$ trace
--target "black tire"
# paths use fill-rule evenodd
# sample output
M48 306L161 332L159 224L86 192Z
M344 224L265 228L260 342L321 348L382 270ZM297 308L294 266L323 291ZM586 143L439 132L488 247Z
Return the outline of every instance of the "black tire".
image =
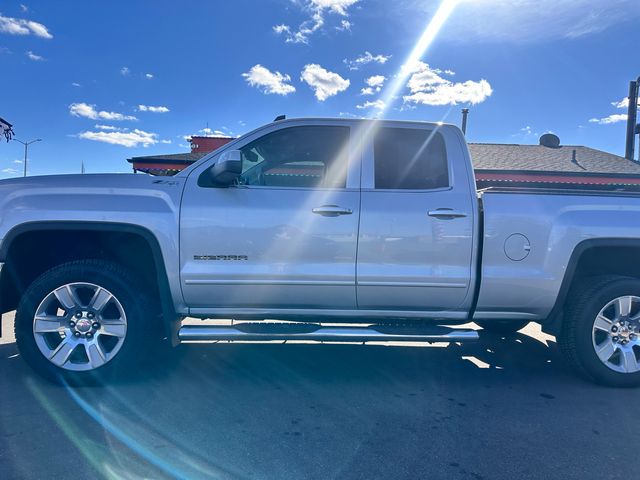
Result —
M504 334L513 334L525 327L530 322L521 320L498 320L493 319L489 320L474 320L475 323L488 332Z
M622 373L609 368L598 356L594 346L593 329L596 318L602 309L610 302L620 297L629 296L635 296L640 297L640 280L632 278L617 276L604 276L589 278L573 290L568 298L561 330L557 339L560 348L568 364L576 371L585 378L600 384L615 387L635 387L640 385L640 371L633 373Z
M88 384L101 383L115 377L127 376L134 372L138 373L140 365L149 352L149 347L159 341L159 316L141 282L134 273L115 263L102 260L80 260L62 264L49 270L36 279L27 289L20 300L15 319L15 337L21 356L35 371L44 377L57 383ZM97 368L86 371L73 371L57 366L46 358L36 342L34 331L34 317L39 306L56 288L79 282L84 282L96 285L107 290L116 298L126 316L126 333L117 351L110 360ZM68 315L60 313L66 321ZM95 332L95 341L99 334ZM68 332L65 328L65 339Z

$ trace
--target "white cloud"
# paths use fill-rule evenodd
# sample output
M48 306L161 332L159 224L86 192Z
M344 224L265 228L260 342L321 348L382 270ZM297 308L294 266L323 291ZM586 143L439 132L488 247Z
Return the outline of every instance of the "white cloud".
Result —
M624 97L624 98L617 102L613 102L611 103L614 107L627 109L629 106L629 99L628 97ZM640 97L638 100L638 105L640 108Z
M375 75L365 79L365 82L368 86L361 89L360 94L363 95L373 95L377 92L380 92L385 81L386 81L386 77L382 75Z
M375 75L366 79L365 82L368 85L375 88L382 87L386 79L386 77L382 75Z
M111 131L122 131L127 130L126 128L116 127L116 126L100 124L96 124L95 126L94 124L94 128L102 130Z
M2 173L11 174L15 174L19 173L19 171L13 168L6 168L2 170Z
M27 11L29 10L27 6L23 4L20 4L20 7L23 13L29 12Z
M350 85L350 81L341 77L339 74L327 70L317 64L306 64L301 74L301 80L307 83L314 91L315 96L319 101L323 101L330 97L335 95L347 89Z
M275 33L280 34L285 34L283 33L290 34L291 32L290 27L287 25L283 24L279 24L272 27Z
M172 140L168 139L164 139L159 141L161 142L159 143L166 144L172 144Z
M72 86L77 87L81 87L81 84L77 82L72 82Z
M435 106L464 104L467 103L474 105L482 102L492 94L492 89L490 85L486 80L483 79L478 82L469 80L465 82L444 84L436 87L432 90L424 92L418 92L403 97L406 102L417 103Z
M335 27L337 31L351 31L353 24L353 23L345 19L341 20L340 25Z
M78 134L79 138L123 146L129 148L141 146L146 147L158 143L158 134L143 131L135 128L133 131L127 132L86 131Z
M289 75L278 72L272 72L258 63L247 72L242 74L249 85L256 87L266 94L287 95L296 91L294 86L288 83L292 80Z
M522 138L520 139L526 140L532 137L539 137L539 133L535 131L534 130L531 126L527 125L527 126L520 128L518 132L511 135L511 137Z
M129 76L130 74L131 73L129 68L125 66L120 69L120 74L123 76Z
M36 54L31 51L26 51L25 54L30 60L35 61L41 61L45 60L44 57L41 56Z
M0 33L6 33L12 35L34 35L41 38L51 39L53 36L48 30L46 26L40 23L34 21L23 19L19 19L11 17L6 17L0 14Z
M144 112L161 113L165 113L170 111L168 107L164 106L150 106L144 105L140 104L142 105L138 105L138 110Z
M322 28L325 23L325 16L327 12L336 14L344 17L348 16L348 8L355 4L360 0L303 0L293 2L300 6L309 13L310 18L301 23L296 31L292 31L291 26L284 24L278 24L273 27L274 33L285 36L285 42L290 43L298 43L307 44L309 41L309 37ZM342 19L337 30L349 30L352 25L348 20Z
M493 92L489 82L483 79L479 81L468 80L464 82L453 82L441 76L444 72L439 69L433 69L426 63L419 61L412 65L406 65L402 67L413 72L406 84L412 94L403 97L405 103L410 103L436 106L464 104L468 103L475 104L485 101Z
M380 91L386 80L386 77L382 75L375 75L366 79L365 82L370 88L375 89L376 92L380 92Z
M442 33L447 39L460 43L474 42L479 41L530 43L557 39L573 39L602 32L619 24L637 22L640 17L640 3L636 0L461 0ZM426 2L422 0L405 0L405 4L409 3L423 15L432 15L439 2ZM406 19L413 14L405 8L397 8L398 21L402 21L406 29Z
M310 3L316 7L322 9L328 9L338 14L345 16L348 14L347 11L348 8L360 0L310 0Z
M145 78L149 79L153 79L154 77L154 75L150 73L146 73L145 76Z
M99 119L106 120L120 121L133 120L138 120L135 116L120 114L122 113L103 111L98 111L95 109L95 105L91 105L83 102L79 103L74 103L69 106L69 113L73 116L89 118L95 120Z
M628 108L629 104L629 99L628 97L624 97L623 99L617 102L613 102L610 104L617 108Z
M209 137L213 137L232 138L231 132L225 127L220 127L223 129L217 129L215 130L207 127L198 131L199 136ZM185 136L183 137L186 141L191 138L191 136Z
M593 118L588 121L591 123L596 123L601 125L612 124L625 121L627 120L627 114L613 114L606 117L600 118Z
M22 164L23 162L23 160L17 159L12 162L15 164Z
M391 57L391 55L381 55L383 54L374 55L368 51L365 51L365 53L352 60L344 59L343 61L347 66L351 70L358 70L360 67L373 62L380 64L385 64Z
M365 103L360 105L356 105L356 108L361 109L366 109L373 108L381 110L383 110L386 106L385 102L383 100L377 99L379 100L371 101L366 101Z

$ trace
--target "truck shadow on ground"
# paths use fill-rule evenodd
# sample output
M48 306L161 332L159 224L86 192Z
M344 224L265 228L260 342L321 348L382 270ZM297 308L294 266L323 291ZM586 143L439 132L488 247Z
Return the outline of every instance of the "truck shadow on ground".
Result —
M201 381L204 377L210 381L223 381L232 377L235 382L271 381L284 382L304 378L311 382L332 383L345 381L376 382L387 376L413 379L417 382L453 379L475 382L490 378L499 379L519 378L523 375L543 375L550 380L555 376L565 377L567 373L555 342L545 342L521 333L506 335L481 332L479 341L465 344L415 344L408 346L400 344L322 344L278 343L260 344L220 342L212 344L195 343L182 345L168 353L167 357L146 365L133 372L121 372L109 380L110 385L142 384L152 380ZM17 380L21 377L33 377L34 381L41 382L21 360L15 343L0 345L0 379L2 383Z
M480 342L442 347L305 344L189 344L155 367L128 378L100 386L74 388L50 384L35 376L18 356L15 344L0 345L0 391L11 393L0 398L0 451L6 452L4 462L0 455L0 471L10 473L6 478L38 476L51 474L51 465L37 466L28 460L31 454L56 457L61 449L80 450L79 474L110 476L185 477L326 478L352 474L398 477L392 466L363 468L358 459L365 455L384 455L387 442L395 442L394 453L417 467L407 478L432 470L422 450L430 435L437 435L442 443L430 448L442 449L465 429L485 428L468 424L496 415L517 421L523 413L518 404L526 401L532 411L545 411L556 397L579 396L584 390L602 390L576 378L563 367L556 346L521 333L505 337L481 332ZM54 432L54 442L37 443L42 431ZM460 452L452 466L468 453ZM325 451L331 445L331 462Z

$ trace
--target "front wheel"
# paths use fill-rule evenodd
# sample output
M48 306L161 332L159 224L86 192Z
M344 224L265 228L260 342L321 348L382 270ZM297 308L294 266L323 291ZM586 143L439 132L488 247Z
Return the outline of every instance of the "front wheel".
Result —
M562 328L558 341L568 363L584 376L601 384L619 387L632 387L640 385L640 280L623 277L614 276L594 278L583 284L580 289L572 293L566 310Z
M103 380L117 370L124 374L137 368L137 361L143 357L156 331L157 317L153 315L146 292L140 288L141 283L126 269L114 263L100 260L84 260L66 263L53 268L37 278L25 292L18 308L15 321L16 342L23 358L40 374L55 381L68 381Z

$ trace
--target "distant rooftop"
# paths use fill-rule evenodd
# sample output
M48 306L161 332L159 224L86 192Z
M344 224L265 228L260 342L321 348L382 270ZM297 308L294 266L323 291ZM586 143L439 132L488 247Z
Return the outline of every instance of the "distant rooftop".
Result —
M205 156L209 152L189 152L185 153L169 154L133 157L126 160L131 163L142 161L149 162L158 162L181 163L190 164Z
M640 164L620 156L583 146L564 145L557 147L551 147L540 145L497 144L471 143L469 147L475 170L482 170L536 172L565 172L591 174L626 174L640 175Z

